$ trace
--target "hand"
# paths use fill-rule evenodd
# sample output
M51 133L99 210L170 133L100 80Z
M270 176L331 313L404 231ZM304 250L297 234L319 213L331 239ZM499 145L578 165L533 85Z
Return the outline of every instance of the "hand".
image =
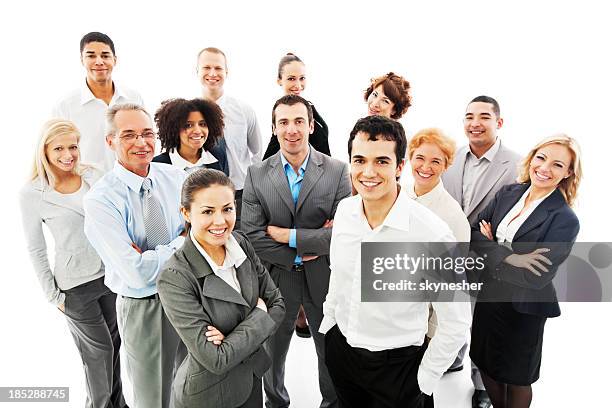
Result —
M333 219L329 220L326 220L323 226L321 227L324 228L332 228L333 226Z
M302 257L302 261L305 262L311 261L318 258L318 256L314 255L307 255Z
M262 310L267 313L267 308L266 303L262 300L264 299L258 298L257 304L256 307L260 308Z
M290 229L269 225L266 231L269 236L276 242L288 244L290 235Z
M63 313L65 313L65 303L63 303L59 305L56 307Z
M543 272L549 272L548 268L543 265L543 263L550 265L553 263L547 258L540 254L550 251L548 248L539 248L530 253L521 255L515 254L510 255L504 259L504 262L516 267L528 269L531 272L537 276L541 276L541 273L535 268L537 267Z
M207 338L207 341L212 342L217 346L221 344L225 337L220 331L213 326L207 326L208 331L204 333Z
M490 223L486 221L482 220L481 220L479 224L480 228L480 232L488 239L492 241L493 239L492 228Z
M131 243L131 246L140 254L142 254L142 250L134 243Z

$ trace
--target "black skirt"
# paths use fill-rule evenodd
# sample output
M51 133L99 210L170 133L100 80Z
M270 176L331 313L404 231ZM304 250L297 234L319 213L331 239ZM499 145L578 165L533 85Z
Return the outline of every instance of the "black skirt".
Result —
M515 310L512 303L498 303L478 302L475 307L472 328L470 352L470 357L474 364L488 376L498 382L509 384L527 386L538 380L540 369L544 328L546 317L521 313Z

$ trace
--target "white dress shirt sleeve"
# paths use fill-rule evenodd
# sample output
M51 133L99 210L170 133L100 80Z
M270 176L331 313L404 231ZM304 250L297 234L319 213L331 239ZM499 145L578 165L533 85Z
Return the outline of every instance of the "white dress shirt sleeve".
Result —
M102 259L105 265L112 268L119 277L130 287L136 289L141 289L154 284L162 266L184 242L184 236L179 236L166 245L159 245L153 250L148 250L140 253L132 247L133 243L129 236L125 223L116 209L96 199L86 197L84 201L85 219L85 234Z
M255 112L250 106L245 108L244 112L247 122L247 145L250 152L252 156L251 161L252 164L259 162L261 162L263 154L262 147L262 143L261 136Z

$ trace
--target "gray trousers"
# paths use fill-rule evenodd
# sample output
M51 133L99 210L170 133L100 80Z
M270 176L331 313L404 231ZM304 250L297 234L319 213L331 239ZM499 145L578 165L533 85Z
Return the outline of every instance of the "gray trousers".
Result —
M132 384L134 404L132 408L166 408L170 407L172 384L176 370L186 355L186 349L176 332L165 315L161 302L156 294L155 299L135 299L121 296L117 298L117 311L120 332L126 357L126 365L128 376Z
M314 341L318 360L318 370L319 386L322 397L321 408L334 407L338 406L335 390L325 363L325 348L324 335L318 332L323 316L322 306L315 305L311 298L305 277L304 272L289 271L273 268L271 275L284 297L286 313L284 318L275 334L268 339L264 346L272 359L272 366L264 375L263 379L267 408L280 408L289 407L290 399L284 383L286 358L295 327L295 321L301 304L303 305L308 321L311 334Z
M122 408L127 407L123 395L120 374L120 355L119 351L121 343L117 327L115 304L116 295L105 286L102 277L65 291L65 314L70 332L79 351L83 363L87 391L86 408Z

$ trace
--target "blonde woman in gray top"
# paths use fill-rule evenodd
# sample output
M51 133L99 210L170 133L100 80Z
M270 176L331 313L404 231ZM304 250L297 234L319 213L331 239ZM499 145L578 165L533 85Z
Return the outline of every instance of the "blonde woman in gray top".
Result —
M86 408L126 407L121 386L119 356L120 340L117 329L115 302L116 296L104 284L104 265L84 235L83 197L102 173L94 168L79 164L79 147L80 133L72 122L59 119L47 121L43 127L36 152L31 179L20 192L20 203L25 237L32 262L46 298L65 315L70 331L79 350L85 371L87 395ZM47 226L55 242L55 261L53 271L49 263L45 238L43 234L43 223Z

